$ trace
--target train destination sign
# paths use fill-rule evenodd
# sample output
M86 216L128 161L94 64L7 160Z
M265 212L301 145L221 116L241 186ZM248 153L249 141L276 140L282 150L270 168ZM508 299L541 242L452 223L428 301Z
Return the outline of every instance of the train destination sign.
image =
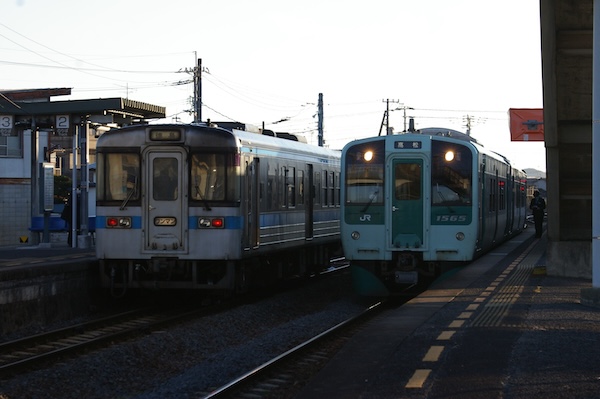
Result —
M394 144L394 148L397 149L421 149L423 144L419 141L395 141Z

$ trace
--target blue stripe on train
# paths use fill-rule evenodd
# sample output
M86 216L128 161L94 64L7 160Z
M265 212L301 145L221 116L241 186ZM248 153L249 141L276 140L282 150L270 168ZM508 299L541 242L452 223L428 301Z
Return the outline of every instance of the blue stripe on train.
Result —
M271 213L269 214L262 214L260 220L261 227L268 227L281 225L286 218L288 222L294 223L293 218L289 218L289 214L283 213ZM339 220L339 209L333 209L331 210L315 212L314 217L314 222L319 222L335 220ZM238 230L243 228L243 217L239 216L228 216L224 218L225 229L229 229ZM106 228L106 216L96 216L95 225L96 229L102 229ZM132 220L132 229L142 229L142 220L141 216L129 216ZM188 216L188 223L189 229L198 229L198 216ZM304 213L297 213L297 223L302 223L304 220Z

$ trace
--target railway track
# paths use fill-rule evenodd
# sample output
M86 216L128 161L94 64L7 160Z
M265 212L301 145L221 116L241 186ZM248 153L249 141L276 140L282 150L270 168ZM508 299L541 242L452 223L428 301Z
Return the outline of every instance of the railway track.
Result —
M0 377L9 376L61 358L65 356L108 345L125 340L133 336L196 316L207 309L196 309L176 312L172 310L160 310L148 308L141 308L120 313L95 320L0 344Z
M296 346L284 353L277 356L230 382L210 392L203 392L199 393L195 396L204 399L243 398L292 398L325 364L342 346L370 320L391 307L397 307L415 297L424 290L426 286L412 286L398 296L374 303L368 307L361 313L346 320Z
M202 392L196 396L206 399L215 399L245 397L278 398L292 397L290 393L302 386L339 350L346 341L360 329L362 325L386 308L387 302L377 302L358 315L344 321L263 364L234 380L211 392Z
M122 312L102 318L31 336L3 343L0 343L0 377L6 377L49 364L67 356L109 346L126 340L137 335L142 334L187 320L225 311L242 303L245 299L236 300L194 308L190 306L182 310L173 306L162 309L154 307L146 307ZM332 267L319 274L323 276L341 272L347 268L341 258L332 263Z

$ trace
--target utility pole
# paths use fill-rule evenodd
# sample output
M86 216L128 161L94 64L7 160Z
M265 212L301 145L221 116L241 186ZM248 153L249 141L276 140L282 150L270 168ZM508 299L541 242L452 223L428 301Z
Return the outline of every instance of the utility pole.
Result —
M318 100L318 146L323 147L324 143L323 120L324 116L323 101L323 93L319 93Z
M406 132L407 130L407 110L414 110L414 108L403 105L402 107L396 108L398 109L402 109L404 114L403 116L404 120L404 130L402 131Z
M389 123L389 117L390 111L389 106L390 102L393 103L401 104L399 100L395 100L386 99L382 100L382 101L386 103L386 110L384 114L384 118L382 120L382 126L381 124L379 135L381 135L381 129L383 125L385 121L386 131L386 135L391 135Z
M194 70L194 122L201 122L202 118L202 80L201 76L202 70L202 59L197 59L197 66Z
M471 133L472 121L472 116L471 116L467 114L465 117L466 127L466 133L469 137Z

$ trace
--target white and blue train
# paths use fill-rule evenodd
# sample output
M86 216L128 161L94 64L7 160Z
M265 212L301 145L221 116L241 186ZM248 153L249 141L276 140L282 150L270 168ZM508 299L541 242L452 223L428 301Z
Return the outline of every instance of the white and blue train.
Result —
M102 134L97 143L97 169L96 248L102 286L119 296L131 288L193 290L226 293L244 291L254 284L263 285L276 279L312 274L318 268L327 266L335 251L340 250L340 152L303 143L288 134L279 135L236 123L176 124L130 126Z
M370 138L354 141L345 146L342 153L342 207L341 236L345 256L350 262L354 285L359 294L369 296L385 296L392 295L419 281L419 276L438 276L442 262L467 262L518 233L524 228L527 208L526 199L526 173L514 168L505 157L485 149L468 135L449 129L430 128L411 133Z

